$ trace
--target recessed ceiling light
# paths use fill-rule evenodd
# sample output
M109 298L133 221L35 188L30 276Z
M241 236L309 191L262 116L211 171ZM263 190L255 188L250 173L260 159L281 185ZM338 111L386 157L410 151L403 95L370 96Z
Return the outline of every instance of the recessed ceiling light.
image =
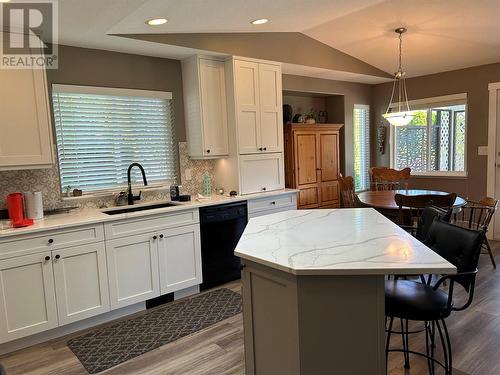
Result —
M151 19L145 22L149 25L154 26L155 26L164 24L168 22L168 20L164 18L159 18L155 19Z
M264 24L268 22L269 22L269 20L265 18L261 19L258 19L251 21L251 24L256 25Z

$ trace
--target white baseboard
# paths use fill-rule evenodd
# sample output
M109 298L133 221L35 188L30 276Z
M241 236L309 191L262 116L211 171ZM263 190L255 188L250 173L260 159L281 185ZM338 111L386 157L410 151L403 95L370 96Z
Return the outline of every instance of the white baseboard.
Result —
M5 343L0 345L0 355L8 353L38 344L60 337L79 331L83 330L117 319L145 310L145 302L141 302L133 305L128 306L77 322L62 326L33 335L29 336Z
M187 288L174 292L174 300L175 300L187 297L192 295L197 294L200 292L200 288L199 285L195 285L195 286Z

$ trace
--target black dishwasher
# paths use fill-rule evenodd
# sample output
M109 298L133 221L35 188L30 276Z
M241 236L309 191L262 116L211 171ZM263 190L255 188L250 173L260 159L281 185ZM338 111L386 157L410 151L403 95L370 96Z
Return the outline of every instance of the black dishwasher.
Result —
M199 208L200 216L201 240L202 264L203 282L200 287L202 291L240 278L241 274L240 265L240 259L234 255L235 248L244 230L247 223L247 206L246 201L205 207Z

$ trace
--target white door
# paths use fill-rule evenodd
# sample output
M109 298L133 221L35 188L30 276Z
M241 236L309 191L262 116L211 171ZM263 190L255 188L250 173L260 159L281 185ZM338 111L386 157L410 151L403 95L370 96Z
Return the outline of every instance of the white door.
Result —
M0 342L9 341L57 327L58 325L51 255L50 251L36 254L8 259L0 261Z
M0 123L1 132L0 141L0 169L14 169L19 166L47 166L53 163L50 117L48 93L44 69L0 69L0 112L1 116Z
M225 87L225 74L224 72L225 66L224 62L204 59L200 59L200 84L204 148L203 154L207 156L221 156L228 155L227 111Z
M242 194L246 194L284 189L284 176L283 153L275 153L273 154L249 155L244 155L240 157L240 176L241 190Z
M77 246L52 252L58 314L60 325L66 324L100 314L110 310L105 249L104 243L97 243L87 245Z
M109 289L111 308L113 309L129 305L159 296L160 294L159 286L158 263L158 247L156 233L148 233L111 240L106 242L106 249L109 283Z
M237 126L238 142L240 154L258 153L262 152L260 128L259 79L259 67L258 63L238 60L235 60L234 65Z
M199 225L192 225L169 229L159 231L159 258L160 286L161 294L169 293L200 284L202 283L201 254L200 232Z
M283 148L283 127L282 104L282 88L281 67L276 65L264 64L259 64L259 77L260 109L261 145L264 152L282 152Z

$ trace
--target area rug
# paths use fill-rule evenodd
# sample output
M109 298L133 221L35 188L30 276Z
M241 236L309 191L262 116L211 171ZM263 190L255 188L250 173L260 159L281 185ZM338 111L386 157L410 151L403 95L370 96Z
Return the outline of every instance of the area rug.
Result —
M206 293L167 304L153 309L140 316L97 329L76 338L69 340L67 344L90 374L98 373L166 344L205 328L241 312L241 295L225 288Z

